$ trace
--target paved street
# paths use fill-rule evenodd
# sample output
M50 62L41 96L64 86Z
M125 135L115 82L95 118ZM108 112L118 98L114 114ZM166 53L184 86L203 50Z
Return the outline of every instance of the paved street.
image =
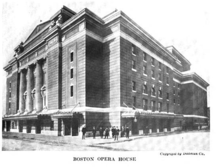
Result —
M112 151L135 151L139 150L144 151L172 151L176 150L181 151L189 151L194 150L198 151L203 150L210 150L210 132L200 132L194 131L196 132L188 132L177 134L166 135L158 136L134 136L129 139L124 138L120 138L116 143L113 139L100 139L98 136L96 139L88 138L85 140L81 140L81 138L77 138L67 137L67 140L71 139L70 143L64 140L60 141L60 139L51 141L49 140L30 139L12 138L13 137L7 138L3 138L2 145L2 151L13 151L17 150L26 151L35 151L33 150L42 151L92 151L104 151L108 150Z
M187 132L189 133L185 133L173 135L164 136L156 137L147 137L131 141L121 142L123 143L108 144L104 144L100 146L105 147L106 147L114 149L121 149L131 151L140 151L138 150L145 151L178 151L193 151L191 150L198 151L206 151L210 150L210 137L209 132Z

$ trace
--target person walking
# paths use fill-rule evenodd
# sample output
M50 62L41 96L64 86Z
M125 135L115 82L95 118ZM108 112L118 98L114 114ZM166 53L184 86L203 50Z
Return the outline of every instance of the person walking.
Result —
M109 132L108 126L105 130L105 140L107 138L108 140Z
M85 139L86 129L86 127L83 127L82 130L82 139Z
M112 134L112 138L116 137L115 136L115 127L113 126L111 130Z
M96 128L94 126L92 131L93 133L93 139L95 139L96 135Z
M118 127L116 127L115 130L115 140L119 141L118 140L119 132L120 131Z
M123 125L122 127L121 132L121 137L124 137L125 130Z
M102 127L100 127L99 131L101 139L103 138L103 131L104 131Z
M130 139L129 138L129 130L130 132L129 127L127 127L126 130L126 138Z

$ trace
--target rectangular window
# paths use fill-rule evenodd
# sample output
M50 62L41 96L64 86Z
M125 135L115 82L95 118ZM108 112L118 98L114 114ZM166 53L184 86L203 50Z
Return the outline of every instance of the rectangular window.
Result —
M136 91L136 82L134 81L132 81L132 90L135 91Z
M133 107L136 107L136 98L137 97L133 96Z
M168 101L169 99L169 93L167 93L167 97L166 97Z
M70 61L73 62L74 58L74 52L71 52L70 55Z
M162 81L162 75L163 74L159 73L159 81Z
M9 82L9 87L11 90L11 82Z
M147 74L147 66L145 66L147 65L143 66L143 72L146 76Z
M174 105L176 103L175 98L173 102L174 102Z
M11 98L11 91L9 91L9 98Z
M152 70L152 78L155 78L155 72L156 71Z
M133 55L136 55L136 48L133 44L131 50L131 51Z
M151 58L151 65L154 66L155 64L155 59L153 58Z
M173 95L175 95L175 90L173 90Z
M159 70L163 69L162 68L162 65L160 61L159 63Z
M167 103L167 112L169 112L169 103Z
M73 90L73 85L71 85L70 88L70 95L72 98L74 93Z
M151 101L151 109L154 113L155 109L155 101Z
M169 67L166 67L166 73L169 74Z
M167 83L169 86L169 77L167 77Z
M148 110L148 100L147 99L143 99L143 108L144 110Z
M71 68L70 73L70 77L72 80L73 76L73 68Z
M143 59L146 63L147 61L147 54L145 53L143 53Z
M158 95L161 99L162 97L162 90L159 90L158 93Z
M136 70L136 61L134 60L132 60L132 69Z
M8 107L10 110L11 106L11 102L8 103Z
M159 102L158 105L158 111L161 112L162 110L162 102Z
M143 87L143 93L146 94L147 94L147 84L144 84Z

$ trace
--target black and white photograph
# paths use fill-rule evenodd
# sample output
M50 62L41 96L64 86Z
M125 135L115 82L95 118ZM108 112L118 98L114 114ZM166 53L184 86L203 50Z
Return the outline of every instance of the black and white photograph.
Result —
M1 51L1 115L2 136L1 141L1 156L10 155L23 158L37 152L40 158L46 162L47 150L52 154L47 161L57 165L51 159L55 154L55 160L61 152L69 156L68 162L74 164L97 162L104 165L110 162L117 162L135 165L138 161L138 156L142 162L156 155L158 160L167 158L177 160L189 157L193 160L198 159L204 161L192 165L202 165L215 146L211 144L211 137L216 136L211 130L216 128L212 120L217 120L216 111L211 105L216 100L210 98L210 93L217 84L212 85L211 80L212 67L217 64L219 59L215 50L220 46L211 38L217 38L218 25L220 14L217 10L218 3L214 3L207 1L157 0L153 1L143 0L111 0L96 0L32 1L22 0L20 1L1 1L1 8ZM61 157L59 162L66 162L67 157ZM18 156L20 151L24 152L24 157Z

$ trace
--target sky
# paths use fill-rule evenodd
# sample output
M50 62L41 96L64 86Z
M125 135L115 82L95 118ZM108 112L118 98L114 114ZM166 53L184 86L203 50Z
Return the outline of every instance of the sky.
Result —
M190 70L194 71L209 83L210 83L210 65L207 65L207 61L210 57L213 49L213 45L210 45L210 34L214 34L214 27L217 29L212 23L216 24L216 15L220 14L217 9L217 3L212 3L216 1L190 0L192 1L168 0L164 1L160 0L149 1L149 0L99 0L75 0L69 1L65 0L59 1L54 1L40 0L36 1L26 0L21 0L17 1L11 0L4 1L1 2L1 19L2 23L1 30L2 36L1 55L1 78L5 78L6 73L2 69L14 55L14 49L21 41L25 41L37 24L42 20L43 22L47 20L64 5L72 9L73 11L78 12L86 7L101 17L105 16L116 9L121 10L129 16L133 20L150 34L164 46L168 46L172 45L190 61L192 65ZM2 85L5 86L5 79L2 79ZM3 89L2 94L4 98L5 89ZM208 98L209 96L209 88L208 90Z

